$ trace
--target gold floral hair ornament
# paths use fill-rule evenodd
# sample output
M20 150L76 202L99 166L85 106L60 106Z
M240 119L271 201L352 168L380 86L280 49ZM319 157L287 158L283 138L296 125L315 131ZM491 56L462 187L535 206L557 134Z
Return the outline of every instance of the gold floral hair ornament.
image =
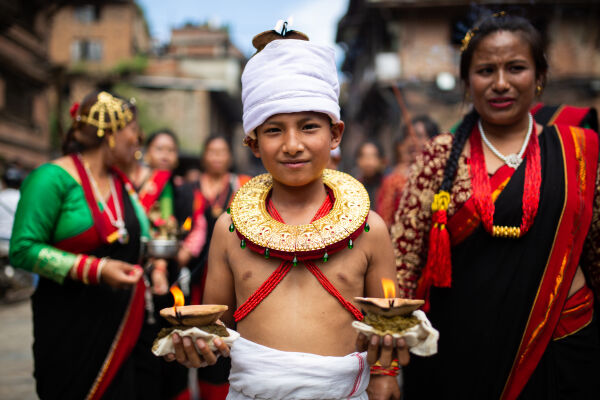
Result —
M97 100L92 106L87 116L81 115L79 120L93 126L97 127L97 137L103 137L106 129L111 129L113 133L125 127L128 123L132 121L134 117L129 105L123 100L115 97L105 91L98 93Z
M462 52L464 52L468 47L471 40L475 34L479 29L478 27L474 27L467 32L462 40L461 51ZM501 11L496 13L492 14L491 18L498 18L506 16L508 14L504 11Z
M464 52L468 47L470 41L478 29L477 28L473 28L466 33L464 38L462 39L461 52Z

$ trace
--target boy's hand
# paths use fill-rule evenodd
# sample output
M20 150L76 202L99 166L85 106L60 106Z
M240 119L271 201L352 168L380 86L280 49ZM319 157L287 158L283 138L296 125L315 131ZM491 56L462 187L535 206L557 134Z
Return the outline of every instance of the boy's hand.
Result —
M370 381L367 390L369 400L387 400L391 399L396 400L400 400L401 394L398 382L397 377L382 375L371 375Z
M398 359L398 363L402 366L406 366L410 360L410 356L404 338L395 339L390 335L381 338L377 335L371 335L370 338L362 333L358 335L356 345L358 351L367 351L367 362L371 365L379 360L382 367L386 368L390 366L392 361L396 356Z
M219 338L215 338L213 342L217 348L217 352L212 352L206 342L202 339L196 339L196 347L194 345L191 338L187 337L181 338L178 334L173 334L172 338L175 350L175 354L168 354L163 358L169 362L176 360L181 364L189 368L198 368L216 364L218 353L225 357L229 357L229 347Z

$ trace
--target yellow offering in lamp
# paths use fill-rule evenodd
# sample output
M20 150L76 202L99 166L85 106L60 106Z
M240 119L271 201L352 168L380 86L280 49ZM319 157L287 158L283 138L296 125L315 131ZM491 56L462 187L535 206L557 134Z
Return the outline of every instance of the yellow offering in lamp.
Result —
M388 279L383 279L382 284L385 298L373 298L355 297L365 316L364 321L354 321L352 325L358 331L368 336L374 334L380 336L390 335L395 338L404 338L412 353L422 356L428 356L437 353L437 343L440 333L432 327L424 312L417 309L424 304L423 300L395 298L395 283Z
M184 305L184 295L177 286L173 286L170 290L174 298L174 306L162 309L159 314L173 325L171 328L163 328L158 334L152 346L152 352L157 356L162 356L174 352L174 348L172 340L172 335L176 333L181 337L187 336L191 338L195 344L196 339L201 338L206 341L208 346L215 352L216 348L212 341L219 336L229 347L239 336L238 332L228 329L221 323L218 320L223 313L229 308L225 305Z

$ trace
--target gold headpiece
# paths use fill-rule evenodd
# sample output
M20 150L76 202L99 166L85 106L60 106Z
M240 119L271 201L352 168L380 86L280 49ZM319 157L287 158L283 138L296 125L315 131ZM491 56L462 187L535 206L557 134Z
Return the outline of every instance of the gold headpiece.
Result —
M109 128L114 132L125 127L128 123L132 121L134 117L129 105L124 101L115 97L105 91L98 93L97 100L92 106L87 116L81 115L79 120L98 128L97 133L97 137L103 137L107 128Z
M469 43L477 31L479 30L478 27L474 27L467 32L462 40L461 51L462 52L464 52L468 47ZM490 17L495 18L502 17L506 15L506 11L501 11L496 13L495 13Z

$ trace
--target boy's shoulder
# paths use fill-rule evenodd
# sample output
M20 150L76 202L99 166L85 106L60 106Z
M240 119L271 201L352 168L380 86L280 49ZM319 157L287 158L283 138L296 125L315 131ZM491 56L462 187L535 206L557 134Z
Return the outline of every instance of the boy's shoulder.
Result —
M374 211L370 210L367 221L369 227L368 232L364 232L361 236L363 239L365 245L364 250L368 253L375 251L379 248L384 241L389 242L390 240L389 232L387 226L383 220L381 216Z

